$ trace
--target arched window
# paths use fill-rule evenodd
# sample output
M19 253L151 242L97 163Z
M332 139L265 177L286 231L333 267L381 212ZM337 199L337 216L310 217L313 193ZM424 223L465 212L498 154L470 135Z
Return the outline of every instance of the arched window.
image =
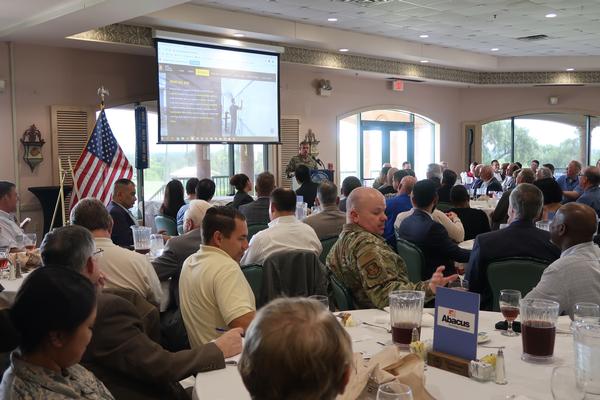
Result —
M404 161L410 162L418 177L424 179L428 163L436 162L439 152L439 125L428 118L408 111L389 109L391 110L372 110L360 112L343 118L339 120L338 136L338 153L340 177L340 183L346 176L356 176L365 181L373 180L378 176L383 164L388 163L397 168L401 168Z

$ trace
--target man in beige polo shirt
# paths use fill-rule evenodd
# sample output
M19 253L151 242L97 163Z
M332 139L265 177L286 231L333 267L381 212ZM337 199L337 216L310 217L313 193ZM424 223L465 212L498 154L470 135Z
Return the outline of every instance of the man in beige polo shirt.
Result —
M254 295L239 266L239 261L248 247L246 218L238 211L229 207L213 207L208 209L202 223L202 233L203 243L198 251L187 258L183 265L179 283L180 308L191 346L199 346L219 337L223 331L233 328L240 327L245 330L255 316L256 309Z

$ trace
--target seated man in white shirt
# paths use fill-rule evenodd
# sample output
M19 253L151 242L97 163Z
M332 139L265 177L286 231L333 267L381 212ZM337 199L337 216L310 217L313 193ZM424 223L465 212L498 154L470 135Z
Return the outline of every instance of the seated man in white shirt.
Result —
M278 188L273 191L271 195L270 208L270 219L269 228L261 231L255 234L250 241L249 246L241 261L241 265L258 264L262 264L270 255L283 250L302 250L313 251L318 257L323 249L320 241L312 227L299 221L295 216L296 208L296 196L293 190L288 189Z
M17 210L18 196L16 191L16 187L13 183L5 181L0 181L0 246L10 246L12 249L18 247L17 242L18 236L23 236L23 231L17 222L13 214Z
M71 224L85 227L92 233L97 248L102 250L102 255L99 259L99 263L106 277L105 288L120 288L132 290L154 305L159 305L162 297L162 289L155 270L145 256L118 246L110 239L113 225L112 219L103 203L96 199L86 198L77 203L71 213Z
M239 211L232 208L219 206L208 209L202 222L202 233L203 243L198 251L187 258L182 267L179 284L180 309L191 347L197 347L219 337L221 333L232 328L246 329L255 316L256 310L254 295L239 266L239 261L248 246L247 237L248 232L245 218Z
M577 302L591 302L597 304L600 298L600 250L592 240L597 228L595 211L587 205L571 202L559 208L550 226L551 241L561 249L561 256L545 269L539 282L534 289L527 294L526 298L546 299L557 301L560 305L560 313L569 314L573 319L573 308Z

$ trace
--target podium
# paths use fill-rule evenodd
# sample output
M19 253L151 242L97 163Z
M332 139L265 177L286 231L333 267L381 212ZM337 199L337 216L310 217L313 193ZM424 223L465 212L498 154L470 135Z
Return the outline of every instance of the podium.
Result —
M310 171L311 178L312 182L317 183L319 183L325 180L329 180L330 182L334 182L334 172L333 170L323 169L316 169Z
M50 225L52 220L53 213L57 202L60 186L44 186L42 187L30 187L27 189L37 197L42 207L44 222L43 234L45 235L51 228ZM60 206L57 213L57 217L54 222L54 226L52 228L62 226L62 214ZM68 185L63 185L65 200L72 190L72 186Z

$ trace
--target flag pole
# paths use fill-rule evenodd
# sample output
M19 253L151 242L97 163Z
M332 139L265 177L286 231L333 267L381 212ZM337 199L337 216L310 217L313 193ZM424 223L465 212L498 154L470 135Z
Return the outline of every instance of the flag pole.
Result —
M63 204L63 223L64 221L64 204L61 203L61 199L63 199L63 189L65 174L62 170L62 167L60 158L58 158L59 168L59 191L56 202L51 222L50 227L50 231L53 228L56 217L58 210L59 204Z
M74 172L71 161L70 156L68 156L68 160L69 170L72 178L73 184L73 193L79 200L80 198L80 196L79 191L77 185L76 178L75 180Z

